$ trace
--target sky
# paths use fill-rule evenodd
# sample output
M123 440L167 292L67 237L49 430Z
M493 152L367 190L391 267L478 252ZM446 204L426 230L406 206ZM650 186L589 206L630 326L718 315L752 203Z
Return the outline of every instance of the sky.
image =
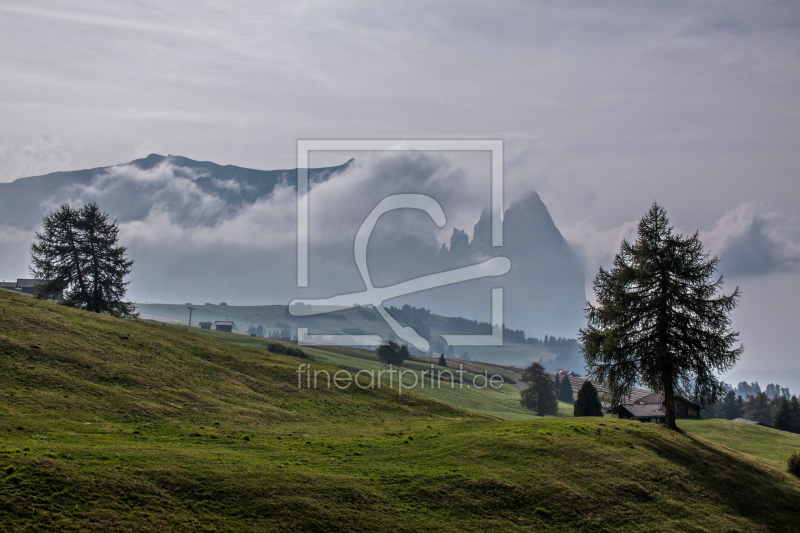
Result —
M0 182L54 171L114 165L156 152L259 169L294 168L297 139L503 139L505 149L506 205L530 190L537 190L560 230L584 260L589 299L592 278L600 265L609 266L621 238L634 236L636 222L655 199L665 207L678 232L699 231L709 251L720 256L727 290L740 285L743 296L733 318L746 349L732 380L769 368L790 373L800 389L800 186L800 6L795 2L591 2L187 2L44 2L3 0L0 11ZM342 164L346 154L317 154L319 164Z

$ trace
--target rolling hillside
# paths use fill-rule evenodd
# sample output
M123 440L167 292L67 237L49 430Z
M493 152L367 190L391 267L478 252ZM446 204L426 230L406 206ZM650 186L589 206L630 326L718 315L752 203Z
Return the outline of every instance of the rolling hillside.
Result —
M557 418L509 421L482 415L409 392L399 395L395 389L310 390L297 388L297 360L160 324L96 316L0 290L0 531L388 531L791 531L800 521L800 481L756 458L727 449L689 434L622 420Z
M234 321L239 332L245 332L251 327L263 326L267 331L278 331L288 327L294 333L298 327L309 327L309 333L346 334L378 334L387 339L393 333L375 309L369 308L357 308L309 317L296 317L288 313L287 306L276 305L264 306L233 306L210 304L200 305L194 302L193 325L203 321ZM503 365L511 365L522 368L539 359L549 361L558 355L556 351L546 346L506 342L502 347L477 347L459 348L457 354L467 350L471 359ZM172 304L137 303L137 309L143 318L176 323L188 323L188 311L186 305ZM431 314L426 323L433 337L449 334L473 333L453 327L448 317Z

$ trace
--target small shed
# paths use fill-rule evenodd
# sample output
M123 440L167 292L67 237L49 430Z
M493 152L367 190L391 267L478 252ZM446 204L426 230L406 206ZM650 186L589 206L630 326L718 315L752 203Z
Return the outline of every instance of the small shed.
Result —
M201 329L203 329L210 330L212 326L212 322L200 322L199 325Z
M231 333L235 325L233 321L215 321L215 329L218 331Z
M620 419L625 419L651 423L665 423L666 419L665 413L661 410L659 405L653 404L644 404L637 403L633 404L623 404L618 407L618 415Z

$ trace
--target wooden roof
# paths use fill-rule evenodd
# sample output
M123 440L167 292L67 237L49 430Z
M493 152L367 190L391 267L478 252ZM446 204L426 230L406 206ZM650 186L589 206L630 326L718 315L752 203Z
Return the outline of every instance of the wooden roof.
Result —
M623 404L618 407L627 411L632 416L636 418L660 418L665 417L665 413L660 408L657 404Z

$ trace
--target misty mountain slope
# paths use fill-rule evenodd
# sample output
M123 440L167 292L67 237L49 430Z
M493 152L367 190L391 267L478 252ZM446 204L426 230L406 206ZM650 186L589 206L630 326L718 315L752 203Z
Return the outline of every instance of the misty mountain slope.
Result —
M135 261L129 295L133 300L156 302L226 302L237 305L285 304L297 297L319 298L366 289L355 265L353 242L359 226L380 200L392 194L423 193L439 201L452 225L439 230L426 213L408 209L382 215L370 240L367 257L372 283L378 287L483 261L498 254L512 259L512 272L502 277L480 279L397 298L385 304L423 306L440 314L487 321L491 318L491 288L505 287L505 324L512 329L524 329L528 335L574 337L583 323L584 283L580 261L566 242L536 192L512 200L505 214L503 248L491 247L491 219L485 207L489 199L464 193L469 190L464 170L435 155L397 155L373 161L349 161L343 165L310 170L309 288L298 289L296 269L297 229L296 170L263 171L156 154L126 164L25 178L0 186L0 272L25 278L30 244L43 216L65 202L80 204L94 201L120 223L120 236ZM450 242L442 246L440 232L451 231ZM472 240L464 229L474 229Z
M114 216L121 222L140 219L148 214L147 206L131 200L136 196L147 197L166 188L162 178L190 182L200 191L217 198L228 205L230 211L255 203L260 198L273 192L280 183L295 188L297 179L297 169L265 171L193 160L180 156L152 154L126 164L74 171L56 172L44 175L18 179L10 183L0 183L0 224L29 229L36 227L44 215L62 202L75 199L104 200L104 209L113 209ZM348 168L349 162L337 167L309 170L309 179L312 183L323 181L331 175ZM133 178L136 170L151 174L146 177ZM188 187L183 187L184 192L190 192ZM174 204L169 206L174 209L180 207ZM160 168L169 169L159 173ZM151 201L150 207L157 204Z

